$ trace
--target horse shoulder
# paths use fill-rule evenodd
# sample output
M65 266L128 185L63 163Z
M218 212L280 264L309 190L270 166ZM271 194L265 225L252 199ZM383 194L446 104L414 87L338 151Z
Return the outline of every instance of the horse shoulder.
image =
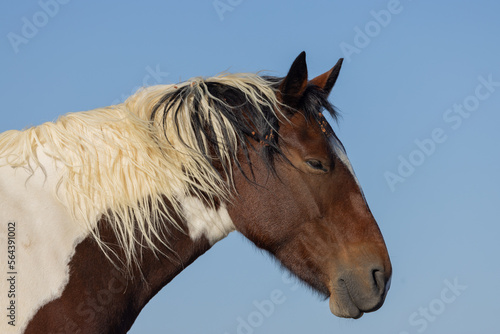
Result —
M20 167L14 168L6 163L4 159L0 159L0 227L0 244L6 245L9 237L15 248L11 271L14 278L15 295L12 299L15 303L15 327L5 321L1 321L0 333L18 333L22 332L31 319L42 306L59 297L62 293L69 279L69 262L74 254L76 245L84 239L86 235L80 224L74 223L66 208L58 199L56 195L58 176L57 168L50 158L40 153L38 157L42 167L32 169ZM6 291L11 288L10 283L5 280L1 280L1 291Z

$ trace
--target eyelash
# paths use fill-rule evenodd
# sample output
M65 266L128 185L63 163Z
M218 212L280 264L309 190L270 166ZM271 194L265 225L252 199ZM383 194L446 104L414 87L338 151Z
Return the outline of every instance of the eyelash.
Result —
M321 161L317 160L309 160L305 162L312 168L317 170L321 170L326 172L327 170L323 165Z

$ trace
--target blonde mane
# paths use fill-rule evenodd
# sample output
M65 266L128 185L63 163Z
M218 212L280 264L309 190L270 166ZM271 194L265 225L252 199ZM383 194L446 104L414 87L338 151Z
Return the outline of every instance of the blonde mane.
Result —
M8 131L0 135L0 157L13 167L26 168L33 173L37 168L44 169L37 157L41 152L53 159L60 173L60 179L57 187L54 191L76 221L81 222L103 249L108 249L100 237L97 227L99 221L104 218L113 230L130 266L137 260L137 250L145 246L157 251L154 240L159 239L168 246L168 238L162 234L164 222L175 228L182 229L173 217L183 217L182 196L201 196L208 205L214 205L216 199L229 200L231 195L232 165L242 136L230 115L220 112L220 108L235 109L211 91L209 85L216 85L237 91L246 99L246 105L266 120L278 110L279 104L272 83L255 74L224 74L209 78L195 78L177 85L162 85L144 88L127 99L124 103L94 110L67 114L55 121L21 131ZM193 122L200 117L211 125L212 138ZM225 168L222 174L216 170L207 154L215 147L217 162Z

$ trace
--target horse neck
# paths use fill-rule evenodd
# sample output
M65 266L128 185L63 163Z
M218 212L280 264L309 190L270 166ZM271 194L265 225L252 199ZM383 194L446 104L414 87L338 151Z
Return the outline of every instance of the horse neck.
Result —
M73 257L70 263L70 274L69 281L60 298L52 301L39 310L27 327L26 333L56 332L61 333L89 332L94 333L127 333L142 309L155 294L185 268L206 251L211 248L212 243L203 235L195 239L191 238L190 234L176 229L169 230L168 250L163 242L156 242L158 250L143 249L136 264L132 265L131 272L120 270L109 260L92 237L88 237L77 246ZM108 244L116 244L117 238L102 220L98 227L102 240ZM123 257L118 252L117 257Z

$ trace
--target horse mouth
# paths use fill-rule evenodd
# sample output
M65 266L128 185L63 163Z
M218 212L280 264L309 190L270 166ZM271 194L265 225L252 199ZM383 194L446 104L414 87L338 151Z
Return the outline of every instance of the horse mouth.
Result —
M338 317L345 318L359 319L363 316L364 312L357 306L349 295L347 288L346 287L345 291L336 291L336 293L330 295L329 304L330 309L333 314Z
M362 292L360 288L348 283L341 278L334 287L330 295L329 306L332 313L337 316L343 318L347 318L358 319L362 317L364 313L372 312L378 310L383 305L390 283L384 287L382 291L366 291Z

